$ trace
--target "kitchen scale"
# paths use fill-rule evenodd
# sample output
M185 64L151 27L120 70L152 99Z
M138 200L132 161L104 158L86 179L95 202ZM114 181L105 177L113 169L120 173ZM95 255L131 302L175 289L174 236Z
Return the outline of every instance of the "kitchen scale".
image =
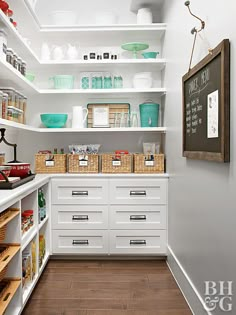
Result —
M4 181L0 181L0 190L3 189L13 189L22 185L34 179L35 178L35 174L31 174L31 173L27 176L16 181L11 181L11 177L7 177L1 170L0 173L3 177L6 180ZM5 133L6 129L4 128L0 128L0 132L1 136L0 139L0 143L4 143L8 146L10 146L14 148L14 157L13 161L8 162L11 163L19 163L19 161L17 159L17 152L16 147L17 149L17 144L13 144L8 142L5 137Z

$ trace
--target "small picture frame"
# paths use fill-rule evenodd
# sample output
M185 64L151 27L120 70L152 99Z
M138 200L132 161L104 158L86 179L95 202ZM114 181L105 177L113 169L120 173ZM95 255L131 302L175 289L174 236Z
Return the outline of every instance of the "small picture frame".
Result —
M109 120L109 106L94 106L93 109L93 127L107 128L110 127Z

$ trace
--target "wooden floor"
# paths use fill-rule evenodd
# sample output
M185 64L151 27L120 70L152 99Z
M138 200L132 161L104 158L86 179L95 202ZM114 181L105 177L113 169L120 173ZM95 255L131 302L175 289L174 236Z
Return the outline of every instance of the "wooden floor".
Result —
M23 313L23 315L112 315L190 315L192 314L173 278L165 262L165 261L100 261L74 261L50 260Z

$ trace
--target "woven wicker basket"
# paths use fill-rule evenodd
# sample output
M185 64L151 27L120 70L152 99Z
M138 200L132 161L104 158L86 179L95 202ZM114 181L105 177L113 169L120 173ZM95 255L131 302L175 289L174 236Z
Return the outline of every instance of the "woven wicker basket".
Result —
M99 155L97 154L80 155L78 154L68 154L68 172L71 173L98 173L99 169Z
M131 173L132 171L132 155L130 154L102 154L102 173Z
M3 242L4 241L7 229L7 225L4 225L4 226L0 228L0 242Z
M56 154L52 155L52 160L48 160L48 155L46 154L36 154L35 157L35 173L66 173L66 154Z
M150 156L142 154L134 154L134 173L164 173L164 154L158 154L152 155L153 159L151 160L150 161Z

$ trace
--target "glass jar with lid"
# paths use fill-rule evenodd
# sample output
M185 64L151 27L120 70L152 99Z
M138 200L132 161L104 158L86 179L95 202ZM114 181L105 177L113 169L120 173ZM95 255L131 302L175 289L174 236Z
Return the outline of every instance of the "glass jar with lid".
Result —
M26 74L26 62L23 60L22 59L21 73L24 77Z
M18 56L14 51L13 53L13 67L16 69L18 69Z
M0 31L0 59L2 60L6 60L6 56L7 44L7 36L6 32L2 29Z
M17 60L18 66L17 70L21 73L22 64L22 60L19 56Z
M2 117L3 119L7 119L7 115L8 101L8 95L7 93L3 93L2 102Z
M6 50L6 61L13 66L13 49L9 48Z
M15 107L15 105L16 91L12 88L4 87L0 87L0 91L1 90L4 92L2 93L7 93L8 95L8 106L13 107Z

